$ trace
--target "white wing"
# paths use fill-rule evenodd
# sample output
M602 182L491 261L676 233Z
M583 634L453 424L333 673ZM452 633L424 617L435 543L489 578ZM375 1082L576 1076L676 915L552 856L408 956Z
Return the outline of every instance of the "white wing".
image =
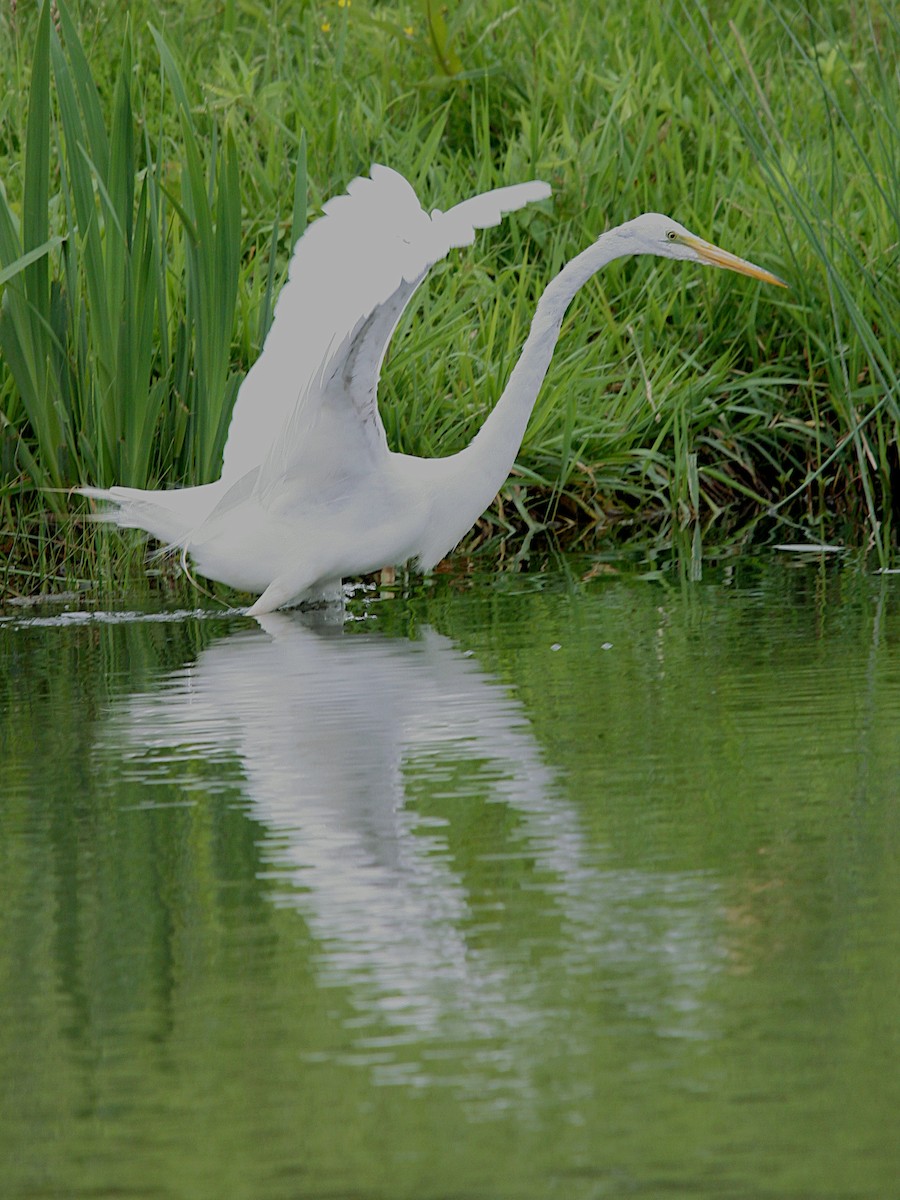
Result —
M476 229L498 224L503 214L551 194L547 184L533 181L476 196L445 212L424 213L410 184L393 170L375 164L369 177L352 180L345 195L331 199L297 243L263 351L243 382L237 398L224 451L222 481L227 487L253 471L259 489L310 468L314 475L352 472L388 451L377 406L377 382L386 348L401 314L430 267L452 249L473 243Z

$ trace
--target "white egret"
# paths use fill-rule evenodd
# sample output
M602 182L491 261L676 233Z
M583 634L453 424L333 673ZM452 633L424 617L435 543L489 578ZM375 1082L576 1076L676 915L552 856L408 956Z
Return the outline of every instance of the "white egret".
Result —
M431 266L453 249L473 243L476 229L498 224L504 214L550 195L549 185L536 181L486 192L443 212L424 212L410 184L395 171L375 164L369 178L355 178L343 196L333 198L298 241L263 351L239 389L224 451L221 477L214 483L181 489L81 488L83 494L117 506L102 518L145 531L191 558L201 574L260 596L248 611L255 616L299 602L339 597L342 578L412 561L425 572L453 548L492 501L512 467L559 335L563 316L576 293L601 267L625 255L648 254L724 267L770 283L782 284L776 276L699 238L668 217L648 213L608 231L565 266L543 291L518 362L496 406L466 449L445 458L427 459L390 451L378 409L377 386L384 355L399 318Z

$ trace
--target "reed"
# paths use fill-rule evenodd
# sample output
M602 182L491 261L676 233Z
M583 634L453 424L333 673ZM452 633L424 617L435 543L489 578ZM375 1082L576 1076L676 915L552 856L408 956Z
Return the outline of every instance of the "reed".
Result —
M727 275L640 261L612 266L574 304L510 484L479 536L550 525L579 536L615 525L666 530L700 519L708 539L749 516L775 511L817 534L870 544L885 563L896 545L898 499L900 138L895 100L900 29L892 9L869 0L847 12L808 0L789 17L778 3L716 5L715 20L696 4L668 16L648 1L606 13L573 3L416 5L229 3L212 10L196 1L121 4L10 6L0 33L11 50L0 57L0 510L5 531L21 531L33 513L77 511L63 490L78 482L166 485L201 482L216 475L235 389L261 347L293 242L320 203L377 160L409 176L427 205L445 207L476 190L538 176L553 182L554 205L521 214L439 269L396 338L383 380L382 409L391 444L415 454L451 453L469 439L501 391L545 281L602 229L646 209L659 210L788 277L790 292L774 294ZM91 536L75 521L57 524L62 544Z

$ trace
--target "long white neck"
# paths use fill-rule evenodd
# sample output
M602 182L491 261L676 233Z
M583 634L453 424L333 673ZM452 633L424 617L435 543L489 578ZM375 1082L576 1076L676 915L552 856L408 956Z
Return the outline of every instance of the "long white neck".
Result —
M453 483L446 488L440 502L447 536L455 529L455 537L440 553L445 552L461 538L489 505L506 479L518 453L530 415L551 361L566 310L577 292L594 274L611 261L628 252L615 229L603 235L587 249L570 261L548 285L540 298L520 357L498 402L469 446L445 461Z

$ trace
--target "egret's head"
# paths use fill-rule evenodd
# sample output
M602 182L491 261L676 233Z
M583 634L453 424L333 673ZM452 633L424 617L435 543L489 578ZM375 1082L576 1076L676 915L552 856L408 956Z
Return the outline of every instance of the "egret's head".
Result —
M780 286L787 286L781 279L769 272L708 242L689 231L676 221L662 214L647 213L623 225L617 230L618 235L629 244L623 247L623 253L648 254L677 259L684 259L735 271Z

